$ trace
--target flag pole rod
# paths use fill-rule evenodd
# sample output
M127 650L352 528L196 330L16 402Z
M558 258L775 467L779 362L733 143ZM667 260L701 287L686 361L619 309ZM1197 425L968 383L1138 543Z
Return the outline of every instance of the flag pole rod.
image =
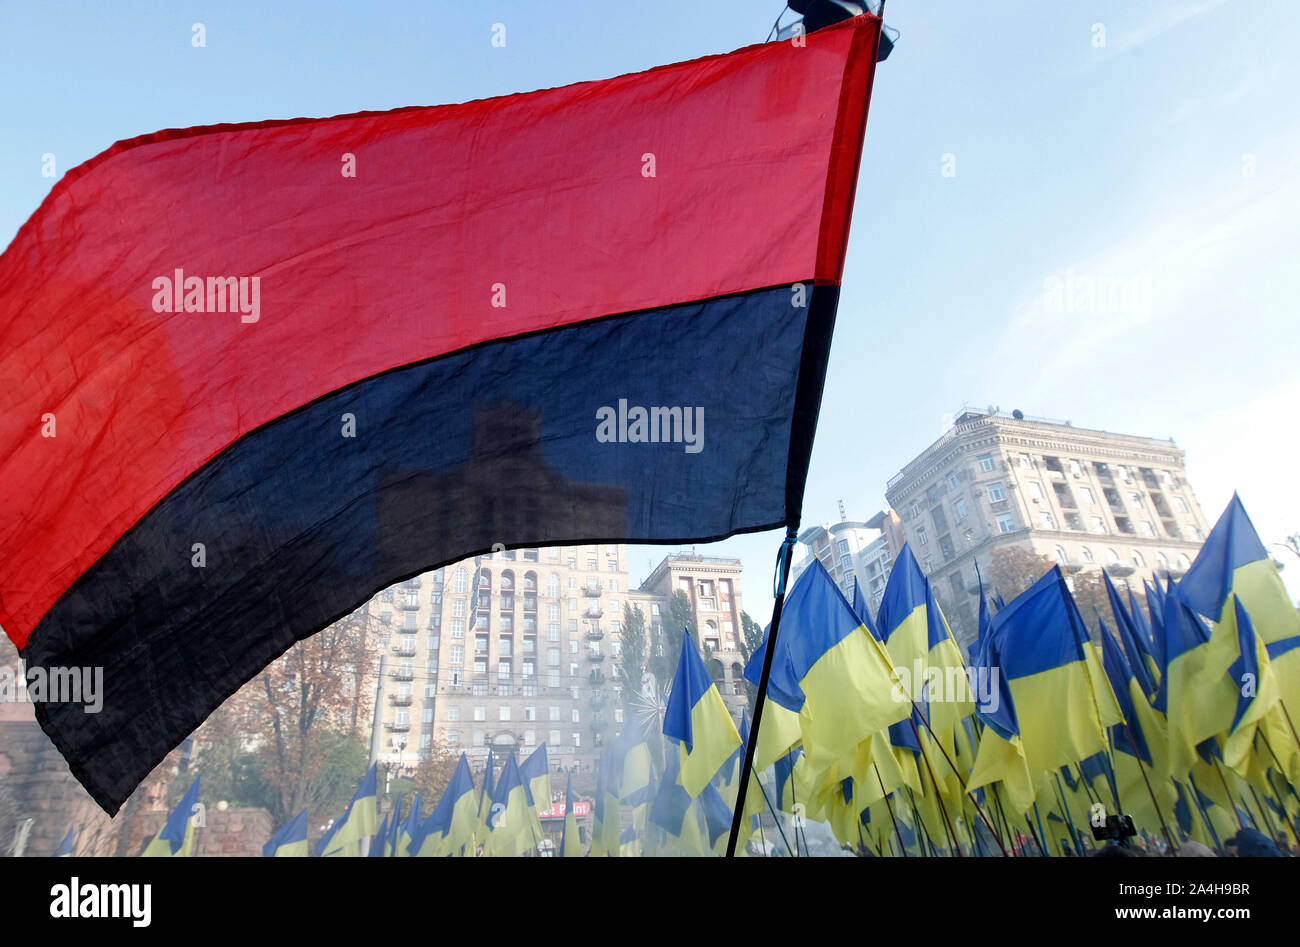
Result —
M1137 763L1147 789L1152 801L1162 829L1174 853L1178 853L1179 849L1168 826L1165 821L1159 804L1149 780L1145 768L1140 757L1136 755L1137 743L1127 721L1125 721L1124 726L1130 742L1135 751L1134 757Z
M914 719L910 719L911 724L930 778L935 791L936 800L940 809L948 835L955 848L959 857L964 857L963 851L954 831L945 806L928 755L925 750Z
M971 791L967 787L966 782L961 773L947 753L941 742L934 733L925 715L921 714L914 700L909 697L909 701L916 712L915 716L920 718L946 761L956 776L963 790L974 806L982 821L989 827L1002 850L1003 856L1006 857L1006 851L997 832L990 823L988 818ZM921 742L917 733L918 747ZM913 719L912 724L915 733L915 723ZM923 747L921 755L925 755ZM927 758L927 767L929 762Z
M915 802L914 795L910 787L905 786L913 814L918 846L924 857L933 857L933 846L930 840L927 829L920 817ZM930 850L927 855L927 845Z
M884 791L883 780L879 772L878 765L873 760L873 767L876 773L880 787L896 833L898 837L899 845L903 852L903 857L907 857L906 849L904 845L898 823L893 810L892 804L889 799L889 794Z
M753 771L755 756L779 627L784 604L790 568L791 555L796 539L796 527L792 525L787 527L786 535L779 548L776 567L775 603L754 707L753 717L742 770L748 772ZM739 838L741 819L745 808L748 780L744 780L739 785L727 851L727 857L734 857Z
M1239 806L1233 797L1229 788L1219 760L1215 758L1215 769L1219 776L1229 802L1233 809L1240 828L1243 829L1247 828Z
M1195 783L1194 778L1189 771L1187 775L1192 791L1193 799L1215 845L1221 856L1226 855L1224 848L1200 799L1201 793Z
M783 841L789 850L791 845L785 835L781 822L780 816L773 806L757 774L751 767L751 772L769 810L772 814L774 822ZM743 813L743 809L738 805L737 809ZM761 818L760 820L760 833L762 833ZM764 853L766 858L766 849L764 846Z
M1082 856L1082 845L1080 841L1079 835L1070 813L1068 804L1060 778L1059 772L1054 772L1058 793L1063 811L1070 829L1077 855Z

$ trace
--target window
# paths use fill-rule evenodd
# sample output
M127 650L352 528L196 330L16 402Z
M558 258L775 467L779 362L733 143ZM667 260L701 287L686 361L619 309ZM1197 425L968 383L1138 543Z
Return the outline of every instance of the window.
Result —
M1051 513L1043 511L1045 512L1040 512L1040 524L1042 528L1050 530L1055 529L1054 519Z
M459 722L461 719L461 707L453 705L447 708L447 720L450 722Z
M537 720L536 713L536 707L524 707L524 720L529 722Z
M452 611L453 617L461 618L465 617L466 611L466 604L464 599L455 599L452 604Z
M1177 559L1177 569L1185 571L1190 567L1190 562L1185 554L1180 554Z
M1138 550L1132 550L1132 560L1135 566L1139 569L1145 569L1145 562L1144 558Z
M536 743L536 730L526 730L524 734L524 744L527 746L534 746Z
M933 557L928 555L923 558L922 564L923 572L928 574L932 571L933 561Z
M571 710L571 723L580 723L581 721L580 711L576 708Z
M422 722L425 724L431 724L433 721L433 708L429 707L424 709L422 713Z
M485 733L481 730L473 731L472 740L474 746L483 746L485 742Z
M1098 516L1092 516L1090 519L1090 527L1092 533L1103 534L1107 531L1102 517Z
M511 656L512 650L512 639L505 637L498 638L498 656L507 657Z
M510 721L511 717L511 709L509 705L501 705L499 708L499 721Z
M979 469L983 472L992 472L995 466L992 454L985 454L979 455L978 460Z
M1083 546L1080 553L1083 563L1094 563L1094 557L1089 547Z
M919 503L913 502L910 507L909 512L910 517L914 518L918 516L920 512Z
M1027 486L1029 490L1031 500L1040 502L1045 498L1041 486L1038 482L1028 482Z
M1032 469L1033 465L1030 456L1026 453L1019 453L1019 463L1022 469Z
M989 501L994 503L1004 501L1006 497L1002 483L998 482L987 485Z
M949 490L954 491L958 489L959 483L955 473L949 472L946 479Z
M1144 521L1139 522L1139 534L1145 537L1153 537L1155 534L1153 524L1149 521Z
M997 525L1001 533L1007 533L1015 530L1015 521L1013 516L1009 514L1004 514L997 517Z
M577 640L569 640L569 654L577 654L579 650L579 646Z
M1121 559L1115 549L1111 548L1107 548L1107 560L1109 565L1116 565L1121 563Z
M1161 570L1168 570L1169 565L1167 557L1161 552L1156 552L1156 558L1158 565Z
M449 659L450 664L458 666L463 665L464 655L464 647L457 645L451 647Z
M918 527L917 534L918 545L923 546L928 545L928 535L925 527Z
M1087 487L1080 487L1079 492L1085 505L1095 505L1096 501L1092 490Z
M954 501L954 510L957 520L960 521L964 519L968 514L967 507L964 499L960 498Z
M548 667L558 667L561 663L561 653L559 648L548 648L547 657L547 663Z
M1186 501L1181 497L1175 496L1173 499L1176 511L1180 513L1189 513L1189 507Z
M1063 566L1069 565L1069 559L1064 549L1058 545L1054 550L1054 555L1057 563Z
M474 721L479 722L486 720L486 707L481 705L473 707L473 717Z
M459 730L447 730L445 736L445 743L450 746L454 746L459 744L460 734Z
M560 721L561 717L560 710L562 709L558 706L550 706L548 720L556 722ZM558 737L553 738L558 741Z
M454 575L454 591L459 594L463 594L467 591L468 577L464 567L458 567Z
M580 747L581 743L581 736L579 732L572 732L573 746L576 748Z
M1082 472L1081 467L1078 461L1073 458L1068 461L1070 473L1075 477L1082 477Z
M554 748L559 746L561 737L559 730L551 730L549 733L549 745Z

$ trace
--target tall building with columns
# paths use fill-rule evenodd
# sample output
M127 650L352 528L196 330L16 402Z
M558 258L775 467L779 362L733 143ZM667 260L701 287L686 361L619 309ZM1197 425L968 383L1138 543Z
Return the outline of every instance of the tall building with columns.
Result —
M1210 528L1184 471L1184 453L1172 440L1086 429L1073 424L992 410L959 413L952 427L888 481L886 498L901 518L903 533L932 584L960 644L970 643L976 633L975 563L986 569L992 549L1015 545L1052 558L1068 571L1106 568L1116 575L1180 574L1188 568Z

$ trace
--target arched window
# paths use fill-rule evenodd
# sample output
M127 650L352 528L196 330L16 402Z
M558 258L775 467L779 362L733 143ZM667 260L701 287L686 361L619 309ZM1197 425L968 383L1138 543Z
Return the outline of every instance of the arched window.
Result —
M454 575L454 591L461 594L465 593L467 589L468 577L464 567L458 567Z
M1167 571L1169 567L1168 558L1161 552L1156 552L1156 558L1159 568Z
M1085 546L1081 548L1081 558L1084 563L1094 563L1095 561L1092 553L1089 547Z
M1145 561L1143 555L1137 550L1132 550L1132 559L1134 566L1140 569L1145 568Z
M537 577L535 572L529 571L524 575L524 591L536 591L537 587Z
M1115 548L1107 548L1107 559L1109 565L1117 565L1121 563L1121 559Z
M1185 571L1190 567L1190 562L1185 554L1180 554L1177 559L1177 565L1178 569Z
M1069 565L1069 559L1063 548L1058 545L1055 547L1054 554L1057 562L1063 566Z
M514 589L514 575L512 570L506 570L501 573L500 586L503 591L509 591Z

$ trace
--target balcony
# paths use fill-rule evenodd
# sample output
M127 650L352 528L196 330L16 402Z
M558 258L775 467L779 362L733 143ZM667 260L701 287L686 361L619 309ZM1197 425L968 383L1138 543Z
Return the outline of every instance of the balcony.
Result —
M393 645L392 651L396 656L406 658L414 657L417 654L414 645L399 645Z
M582 589L583 596L590 598L600 598L602 593L599 587L584 586Z
M605 655L602 652L588 651L587 658L590 662L596 663L601 662L605 659Z
M523 600L523 607L525 611L537 611L537 598L535 594L525 594Z
M414 677L414 674L413 670L398 670L391 673L390 678L397 681L408 682L413 681Z
M587 620L597 620L603 617L603 610L598 606L591 606L584 611L583 618Z
M400 583L399 588L417 590L421 588L422 583L420 577L415 577Z
M593 669L588 676L588 682L594 686L602 684L606 680L604 673L599 669Z
M604 639L605 633L597 629L586 631L585 638L589 641L599 641Z
M411 728L410 723L390 722L385 724L386 729L391 732L409 732Z
M395 706L404 707L410 706L414 699L409 695L390 695L389 700L391 705Z

